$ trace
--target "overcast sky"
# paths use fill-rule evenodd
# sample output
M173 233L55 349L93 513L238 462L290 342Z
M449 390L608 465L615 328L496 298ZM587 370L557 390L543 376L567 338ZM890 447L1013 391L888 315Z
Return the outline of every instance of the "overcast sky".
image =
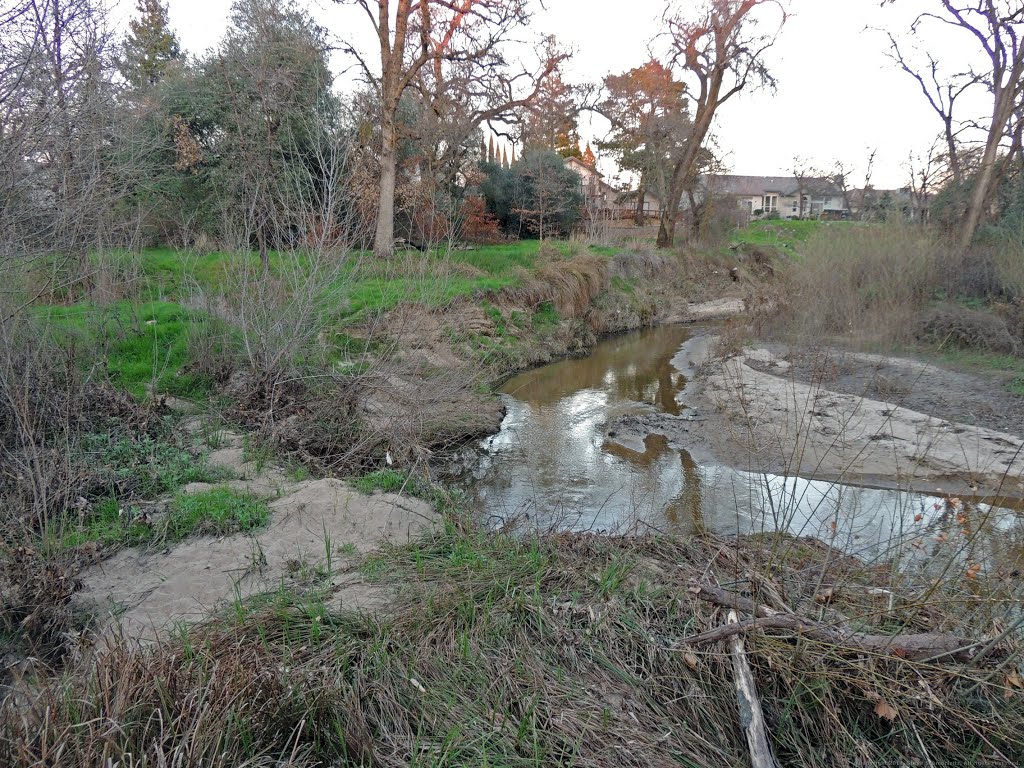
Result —
M889 44L879 26L904 37L918 12L939 6L937 0L902 0L883 9L878 0L787 0L790 16L768 58L779 90L739 96L722 107L714 130L719 152L733 173L756 175L790 174L796 155L827 171L837 158L856 171L855 182L860 184L869 151L878 148L873 181L876 187L900 187L907 183L906 159L909 153L926 149L941 127L915 82L884 56ZM546 9L537 10L532 31L553 35L575 51L567 80L597 82L610 72L623 72L646 61L650 42L661 30L660 19L666 0L545 0ZM185 49L197 54L215 45L223 33L231 0L169 0L170 19ZM319 0L309 1L310 13L335 36L352 40L372 52L372 32L362 11ZM949 60L964 60L973 48L967 35L945 32L933 26L922 43ZM600 137L605 129L598 118L583 117L581 129L585 139ZM114 18L131 13L134 2L122 0ZM340 72L346 63L339 55L332 64ZM606 160L601 168L612 171Z

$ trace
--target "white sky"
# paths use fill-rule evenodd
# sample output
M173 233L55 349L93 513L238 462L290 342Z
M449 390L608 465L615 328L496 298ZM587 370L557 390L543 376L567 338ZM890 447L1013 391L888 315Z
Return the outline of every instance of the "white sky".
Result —
M854 182L860 184L869 150L878 148L873 183L876 187L898 187L907 184L906 160L910 151L924 151L942 127L915 83L885 56L889 40L875 28L887 28L904 37L916 13L939 6L934 0L901 0L883 9L878 0L786 0L791 15L769 57L779 91L737 96L721 108L715 130L719 152L733 173L756 175L790 174L796 154L827 171L838 158L855 171ZM661 30L660 18L666 0L545 0L546 9L537 9L531 31L555 35L562 44L576 50L567 81L600 81L607 73L619 73L645 62L650 42ZM169 0L170 19L184 48L197 54L215 45L223 33L231 0ZM373 52L372 32L362 11L320 0L299 0L333 36L353 40L364 50ZM933 25L928 31L927 45L947 59L962 62L973 52L972 39L962 33L942 31ZM598 118L583 116L580 127L585 139L600 137L606 128ZM133 0L122 0L114 16L121 19L132 12ZM332 64L340 72L346 63L339 55ZM602 163L605 172L614 172L607 162Z

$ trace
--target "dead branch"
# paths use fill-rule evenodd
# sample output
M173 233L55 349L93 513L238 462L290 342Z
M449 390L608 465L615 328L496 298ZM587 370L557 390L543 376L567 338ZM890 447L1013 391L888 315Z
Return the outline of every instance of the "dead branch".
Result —
M734 677L741 722L745 734L753 768L778 768L769 743L763 712L757 692L754 677L746 657L742 638L735 634L729 642L733 662ZM735 610L729 611L727 628L739 625L738 618Z
M756 617L727 625L680 640L680 644L688 646L704 645L757 629L783 629L797 632L813 640L839 646L855 652L891 655L917 661L951 658L958 661L969 661L972 657L971 651L985 644L985 640L973 642L958 636L940 633L930 633L891 635L876 635L836 630L825 627L818 623L793 614L777 613L767 606L759 605L748 599L713 586L703 584L690 586L690 593L717 605L738 610Z

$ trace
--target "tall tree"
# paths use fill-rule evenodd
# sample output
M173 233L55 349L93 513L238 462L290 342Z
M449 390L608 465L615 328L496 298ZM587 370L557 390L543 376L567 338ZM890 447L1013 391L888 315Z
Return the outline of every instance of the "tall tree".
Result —
M774 44L778 31L787 18L779 0L704 0L695 14L670 7L665 16L670 42L669 63L686 83L692 115L692 131L685 150L674 167L668 185L668 194L657 240L658 247L673 247L678 210L683 192L695 183L700 162L706 155L704 146L719 108L736 94L757 86L775 86L765 61L765 53ZM768 6L773 7L782 16L773 32L766 34L759 30L762 19L758 13Z
M167 6L159 0L137 0L137 16L129 21L129 32L124 41L119 66L122 76L137 90L155 85L163 76L169 64L180 57L180 47L176 36L170 26Z
M497 218L506 234L514 237L525 236L544 238L568 235L581 217L585 200L579 176L565 165L563 158L551 150L527 149L515 165L507 169L493 166L481 186L489 211Z
M949 143L949 126L953 121L954 97L973 85L984 85L991 100L991 111L983 120L981 126L985 135L981 156L973 176L970 198L959 234L959 247L965 251L971 243L998 185L1001 171L1006 165L1000 161L1000 152L1008 138L1012 149L1016 115L1021 110L1024 92L1024 5L1019 0L940 0L942 12L923 12L912 25L912 32L918 35L926 22L936 22L961 31L975 44L978 55L983 56L987 66L981 71L966 65L960 68L964 74L952 76L951 81L963 83L954 89L950 82L942 83L936 73L938 64L930 55L923 74L908 64L890 35L895 55L902 68L917 79L933 107L943 120ZM928 76L938 93L946 95L946 101L938 104L925 81ZM957 162L951 145L950 162ZM898 0L884 0L892 4ZM957 171L963 173L958 163Z
M30 0L0 19L0 152L0 206L0 247L3 251L63 253L83 261L89 247L97 244L97 237L113 237L109 213L112 200L117 197L108 149L117 108L111 74L111 45L102 8L91 0Z
M309 177L304 168L322 138L317 134L331 124L336 106L330 91L332 79L327 62L327 44L323 30L313 23L310 17L289 0L237 0L232 8L231 25L219 49L204 61L202 83L208 94L207 104L214 128L207 135L212 157L210 173L235 237L256 242L265 270L268 266L268 252L277 240L299 225L302 213L293 198L297 178Z
M672 176L688 150L692 129L684 83L675 79L670 69L653 59L643 65L619 75L608 75L604 81L605 95L596 110L608 119L612 127L610 134L599 146L613 154L622 169L635 173L640 179L636 217L639 224L644 215L646 193L650 192L665 202L669 196Z
M469 118L457 121L466 138L483 122L500 117L508 108L523 104L522 87L525 82L527 91L549 75L554 66L544 64L538 72L521 71L508 74L503 49L513 31L526 25L529 20L528 0L376 0L336 0L361 7L373 27L379 47L379 73L374 71L366 58L350 45L347 50L355 57L377 89L380 105L380 186L374 250L379 256L388 256L393 251L395 210L396 165L400 137L398 114L403 95L422 75L421 92L429 93L437 114L453 111L459 94L475 102ZM494 99L497 93L500 103L481 106L480 101Z
M515 31L525 27L529 19L528 0L376 0L335 0L362 8L376 33L379 50L379 72L352 46L347 47L377 90L380 101L380 192L373 251L380 256L390 255L394 244L395 189L397 149L400 138L398 113L403 93L414 87L427 102L433 116L445 116L447 136L437 144L437 155L431 164L436 168L453 169L465 152L467 141L483 123L503 119L535 97L538 86L549 76L561 58L543 58L536 69L514 68L504 52Z
M525 111L521 132L521 143L525 147L551 150L565 157L580 157L578 119L581 108L581 89L564 81L561 72L556 70L540 85L535 98ZM549 39L552 51L556 50L553 41Z

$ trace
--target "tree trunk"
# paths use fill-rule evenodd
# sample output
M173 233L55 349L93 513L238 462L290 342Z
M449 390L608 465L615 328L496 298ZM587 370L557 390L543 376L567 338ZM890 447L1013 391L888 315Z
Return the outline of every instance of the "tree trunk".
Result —
M638 191L637 202L634 214L634 222L636 226L642 226L645 222L645 190L641 183Z
M674 241L677 215L678 211L678 196L674 191L670 193L668 201L665 202L666 207L662 213L657 241L657 248L666 249L674 247Z
M969 206L958 244L962 253L970 247L985 210L995 178L998 150L1008 122L1013 110L1011 92L1004 88L997 92L993 118L980 169L976 177Z
M394 248L394 220L397 150L397 134L393 120L386 113L382 127L381 170L379 200L374 246L374 255L381 258L390 258Z
M949 165L954 183L958 185L962 180L962 172L959 160L959 153L952 124L952 118L943 117Z
M703 209L699 208L694 192L692 188L688 188L686 192L690 208L690 230L691 236L695 239L699 239L704 213Z
M269 256L265 230L262 224L257 224L257 238L260 260L264 275L269 274Z

